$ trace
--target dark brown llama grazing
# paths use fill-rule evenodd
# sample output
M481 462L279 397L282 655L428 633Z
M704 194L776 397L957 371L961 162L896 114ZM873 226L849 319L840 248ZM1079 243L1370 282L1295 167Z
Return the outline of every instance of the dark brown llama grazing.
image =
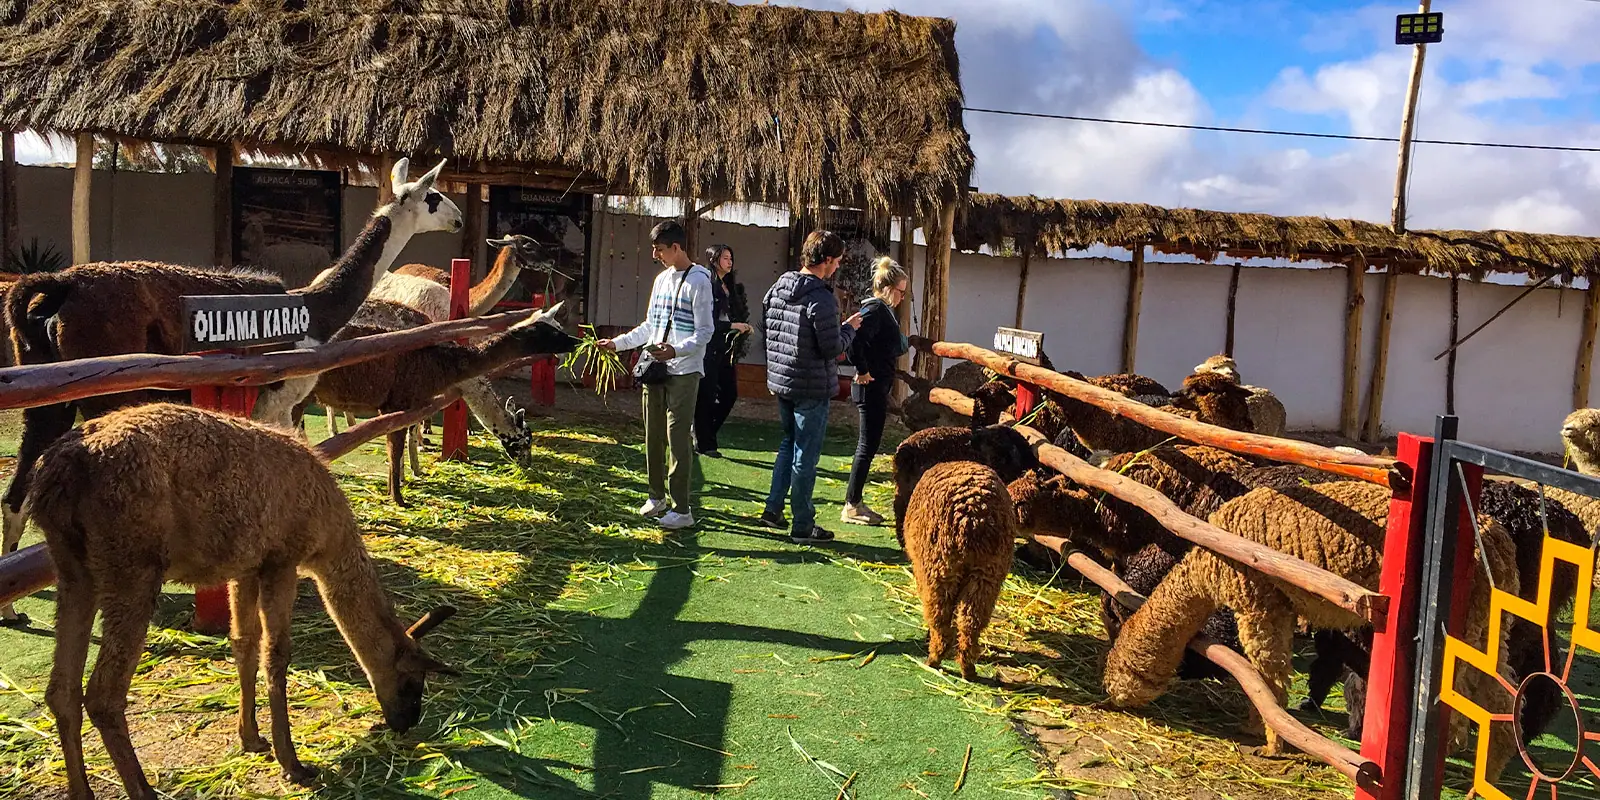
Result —
M953 644L963 678L970 681L977 679L975 663L981 652L980 637L990 620L1012 560L1015 534L1015 515L1004 483L992 468L972 462L951 462L935 465L921 478L912 494L904 527L905 545L922 602L925 622L929 629L929 666L938 667Z
M381 414L423 408L451 387L528 356L571 352L580 341L563 330L558 320L563 304L559 303L502 333L469 344L441 343L403 353L385 356L321 373L313 390L322 402L333 407L365 414ZM383 320L404 318L415 310L383 301L369 301L367 308L368 319L357 318L332 339L339 342L388 330ZM389 485L391 499L398 505L406 505L402 495L403 460L409 430L403 428L388 435Z
M182 295L291 294L303 296L310 314L309 330L300 347L325 343L353 316L378 279L415 234L432 231L457 231L463 223L460 209L432 187L444 162L414 182L406 182L408 162L401 158L391 176L397 199L377 210L358 238L336 263L305 288L289 291L278 276L257 271L209 269L150 262L95 263L78 265L59 272L24 275L7 294L5 311L17 364L30 365L93 357L137 353L180 354L185 340ZM4 550L14 550L26 524L22 508L35 460L50 443L72 428L78 412L90 420L117 408L158 400L183 401L187 393L139 391L26 408L16 470L4 497ZM275 424L290 426L292 408L309 393L316 380L312 375L262 387L254 417ZM19 618L9 605L0 609L0 623L17 624Z
M274 752L286 779L305 785L317 774L298 760L290 734L286 677L291 653L289 632L299 570L314 578L327 610L367 676L390 728L402 733L418 722L427 674L450 671L420 648L419 638L454 612L448 607L437 608L408 629L395 616L342 491L321 458L293 435L254 422L183 405L156 403L110 412L63 436L41 455L26 504L44 535L58 574L55 657L46 698L60 731L71 799L93 798L82 754L82 716L86 707L132 800L156 798L138 760L125 718L128 691L164 581L203 586L228 583L233 612L232 643L240 679L239 735L245 752ZM255 698L258 658L265 653L272 736L270 748L257 727ZM83 676L96 610L102 613L100 651L85 693Z

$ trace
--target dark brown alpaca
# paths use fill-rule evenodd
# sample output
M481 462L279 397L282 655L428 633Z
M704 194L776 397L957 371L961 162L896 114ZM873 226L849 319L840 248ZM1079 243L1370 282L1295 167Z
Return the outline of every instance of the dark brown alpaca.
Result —
M354 315L378 279L415 233L461 229L461 211L432 186L444 162L414 182L406 183L408 162L402 158L391 175L397 199L378 210L354 243L333 266L305 288L288 291L278 276L250 270L216 270L149 262L79 264L61 272L24 275L7 294L6 312L16 363L26 365L134 353L181 354L184 341L182 295L295 294L303 297L310 313L310 328L300 347L325 343ZM152 401L186 399L186 393L140 391L26 408L16 470L5 496L3 538L6 551L14 550L26 523L21 507L36 459L46 447L71 428L79 412L89 420L115 409ZM262 388L254 417L288 427L292 408L311 391L315 376L293 379ZM19 619L9 605L0 609L0 619L14 623Z
M558 304L501 333L470 344L444 343L374 359L320 374L314 390L320 401L333 407L363 414L382 414L422 408L451 387L532 355L569 353L580 341L563 330L557 320L563 304ZM369 301L365 311L336 335L332 341L341 341L390 330L388 321L404 318L414 310L384 301ZM407 505L402 497L403 461L408 431L404 428L388 435L389 481L390 496L397 505Z
M905 545L922 602L925 622L929 629L929 666L938 667L953 644L964 679L976 680L975 663L981 652L980 636L988 624L1011 565L1015 533L1015 518L1007 488L993 469L973 462L952 462L935 465L922 477L912 495L904 528Z
M897 538L903 547L905 542L903 525L914 490L929 470L938 464L959 461L976 462L995 470L1003 481L1011 481L1040 466L1037 457L1027 439L1019 432L1007 426L995 425L976 429L956 427L939 427L920 430L905 439L897 448L892 458L895 487L894 513Z
M397 618L376 573L344 494L320 457L292 435L249 421L183 405L157 403L110 412L61 437L41 455L26 503L44 536L58 573L55 657L46 697L61 735L71 798L92 799L83 757L82 716L86 707L132 800L155 800L131 742L125 714L128 691L164 581L203 586L228 583L233 610L232 643L240 678L239 734L245 752L274 752L286 778L305 785L317 772L299 762L290 735L286 678L291 652L289 633L299 569L314 578L327 610L367 676L390 728L402 733L418 722L427 674L450 671L422 650L418 639L454 611L436 608L408 630ZM257 727L255 696L258 659L265 654L272 733L270 748ZM103 612L99 656L85 693L83 675L96 610Z
M1184 388L1170 396L1160 384L1138 375L1115 375L1088 379L1069 371L1068 375L1186 418L1243 431L1252 431L1248 406L1249 392L1224 376L1213 374L1192 375L1185 379ZM1046 396L1059 408L1066 423L1084 447L1092 451L1115 453L1138 452L1158 445L1176 437L1082 401L1054 392L1046 392Z

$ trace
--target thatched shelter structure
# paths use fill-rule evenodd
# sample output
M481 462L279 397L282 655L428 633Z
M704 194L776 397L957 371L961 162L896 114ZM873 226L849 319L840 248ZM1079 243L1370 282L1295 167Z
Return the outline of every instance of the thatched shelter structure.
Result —
M1348 274L1341 432L1349 438L1375 439L1379 433L1390 332L1399 275L1427 273L1449 277L1452 282L1450 331L1445 394L1453 406L1456 347L1459 343L1457 279L1481 280L1490 272L1519 273L1543 282L1584 277L1590 282L1573 383L1573 408L1586 407L1600 315L1600 238L1507 231L1422 230L1397 234L1388 226L1365 221L1167 208L1144 204L1016 197L974 192L968 195L955 224L954 243L960 249L1017 253L1022 262L1021 290L1017 301L1016 324L1021 325L1031 258L1064 257L1067 252L1104 244L1129 249L1133 256L1128 288L1122 362L1123 371L1134 372L1144 271L1145 247L1159 253L1191 255L1206 261L1260 257L1320 261L1343 266ZM1378 351L1367 393L1366 421L1358 420L1361 403L1359 384L1364 275L1373 266L1388 272L1378 316ZM1230 284L1225 352L1231 355L1239 268L1236 263Z
M799 209L840 205L938 220L966 187L974 160L962 119L962 97L952 21L895 14L840 13L691 0L0 0L0 128L215 147L220 178L242 151L386 169L387 158L451 159L444 180L458 184L515 184L584 192L780 203ZM74 257L88 258L86 223Z
M1019 197L974 193L963 208L955 232L956 246L972 251L985 244L995 250L1007 245L1040 258L1101 244L1133 249L1143 245L1162 253L1189 254L1210 262L1224 253L1233 258L1274 257L1344 264L1360 258L1369 266L1402 272L1457 275L1480 280L1490 271L1526 274L1539 279L1553 273L1574 277L1600 274L1600 238L1507 231L1413 231L1396 235L1388 225L1358 220L1165 208L1146 204Z

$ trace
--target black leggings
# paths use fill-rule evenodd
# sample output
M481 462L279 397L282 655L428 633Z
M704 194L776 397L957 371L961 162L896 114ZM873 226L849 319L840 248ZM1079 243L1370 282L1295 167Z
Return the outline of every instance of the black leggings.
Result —
M704 373L699 384L694 426L697 451L703 453L718 450L718 433L728 417L738 397L737 366L726 362L729 356L727 348L714 346L709 348L705 356Z
M889 397L894 383L888 380L877 380L865 385L851 383L851 395L858 408L860 434L845 497L847 503L854 505L861 503L873 460L882 441L888 408Z

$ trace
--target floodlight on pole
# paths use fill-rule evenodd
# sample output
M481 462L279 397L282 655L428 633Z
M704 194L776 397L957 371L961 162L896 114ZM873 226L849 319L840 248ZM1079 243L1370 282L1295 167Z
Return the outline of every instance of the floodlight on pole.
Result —
M1423 12L1422 13L1402 14L1397 15L1395 42L1398 45L1411 45L1437 43L1442 40L1443 28L1443 12Z

